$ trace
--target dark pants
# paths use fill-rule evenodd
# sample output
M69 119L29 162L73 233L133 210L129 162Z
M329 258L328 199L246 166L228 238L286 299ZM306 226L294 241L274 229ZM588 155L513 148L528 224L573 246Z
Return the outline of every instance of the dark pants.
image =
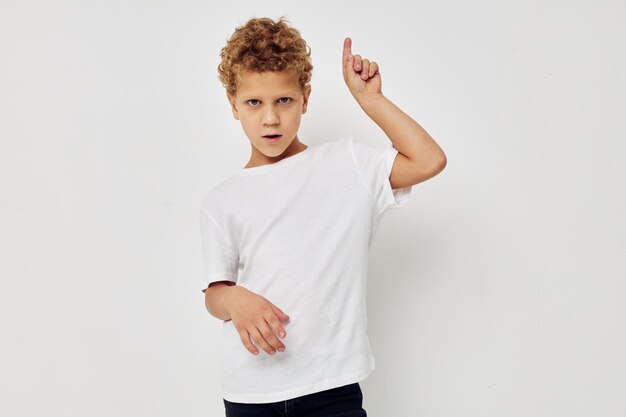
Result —
M352 417L366 417L367 413L362 407L363 396L360 386L357 382L354 383L286 400L269 403L236 403L223 399L225 407L226 417Z

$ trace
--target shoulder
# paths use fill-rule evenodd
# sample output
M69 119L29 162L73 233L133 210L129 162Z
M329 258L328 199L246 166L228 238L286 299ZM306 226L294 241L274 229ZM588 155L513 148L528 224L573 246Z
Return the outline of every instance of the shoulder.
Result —
M240 181L245 178L236 175L232 175L212 186L202 197L200 205L203 210L217 216L225 211L227 207L233 204L239 198L238 191L240 188Z
M314 148L316 152L327 153L334 153L343 150L347 150L351 148L351 143L354 138L346 136L344 137L339 137L339 138L316 144Z

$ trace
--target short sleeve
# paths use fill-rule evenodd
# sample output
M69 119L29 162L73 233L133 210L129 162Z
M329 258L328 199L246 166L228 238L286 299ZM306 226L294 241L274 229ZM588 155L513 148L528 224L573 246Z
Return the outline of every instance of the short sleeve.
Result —
M201 242L202 246L203 268L201 283L203 292L208 287L210 283L218 281L227 281L236 282L237 276L239 259L238 252L227 240L226 235L213 216L203 207L201 207L200 214Z
M388 147L379 147L373 146L357 141L352 138L347 138L357 170L364 184L369 190L372 195L375 208L375 215L379 215L390 209L400 208L406 206L413 186L393 190L389 179L395 159L398 154L398 152L390 141Z

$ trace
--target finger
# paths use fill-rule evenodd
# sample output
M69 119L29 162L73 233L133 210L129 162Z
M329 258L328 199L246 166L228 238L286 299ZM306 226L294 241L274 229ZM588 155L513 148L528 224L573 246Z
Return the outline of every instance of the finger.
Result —
M364 59L362 62L361 78L364 79L364 80L368 78L369 72L370 62L368 59Z
M286 333L276 314L272 312L269 313L271 314L267 314L266 320L275 333L281 338L284 339L286 335Z
M354 55L354 68L355 72L357 72L361 71L362 63L362 57L358 54L356 55Z
M274 312L279 319L279 320L283 321L283 320L287 321L290 319L288 315L285 313L279 308L272 303L268 301Z
M343 54L342 54L344 62L348 60L348 57L352 54L351 49L351 38L347 37L344 39L343 48Z
M254 346L250 338L250 334L245 330L241 330L243 331L239 331L239 334L242 342L248 351L250 351L253 355L257 355L259 353L258 349Z
M251 332L250 332L253 339L257 344L261 348L269 354L272 355L276 353L273 347L269 345L257 328L255 328L257 327L253 328Z
M369 75L370 77L374 75L378 70L378 64L374 61L373 60L370 64Z
M351 78L354 74L354 70L352 65L354 58L351 51L351 39L348 37L344 39L343 53L342 55L343 59L342 61L343 65L342 66L343 70L344 78Z
M260 332L264 338L268 343L273 350L277 350L280 348L283 352L284 346L275 334L272 328L267 323L263 323L259 329Z

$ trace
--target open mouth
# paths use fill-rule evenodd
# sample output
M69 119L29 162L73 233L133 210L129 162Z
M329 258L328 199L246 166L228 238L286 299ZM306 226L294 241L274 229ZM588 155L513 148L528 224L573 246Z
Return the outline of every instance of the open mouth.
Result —
M266 138L271 139L276 139L281 137L281 135L280 134L276 134L274 135L265 135L262 137Z

